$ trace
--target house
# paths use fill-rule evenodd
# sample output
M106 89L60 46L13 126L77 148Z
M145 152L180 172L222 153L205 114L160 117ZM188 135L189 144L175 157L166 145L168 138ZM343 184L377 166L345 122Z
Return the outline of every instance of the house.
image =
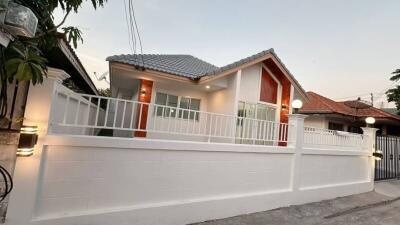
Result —
M306 94L273 52L269 50L226 67L218 68L191 56L117 56L110 62L113 97L77 93L62 85L60 81L67 76L62 73L45 80L43 85L30 88L26 113L29 124L39 126L38 139L31 156L18 159L15 172L15 188L11 196L7 224L18 225L59 224L85 224L89 225L106 224L186 224L262 211L371 191L374 187L372 155L375 129L364 129L365 135L357 134L343 136L336 132L304 131L304 115L296 114L289 116L291 101L296 98L307 100ZM105 129L115 131L114 136L128 135L142 138L102 137L96 131ZM202 142L190 141L202 138Z
M293 99L307 100L307 96L304 90L278 57L272 48L225 66L219 67L190 55L153 55L149 54L137 55L117 55L108 57L110 73L111 90L113 97L137 101L145 103L143 112L137 113L136 123L140 122L140 130L148 130L149 126L165 126L173 119L175 124L181 122L185 126L186 120L199 124L193 130L201 129L203 121L207 120L208 112L245 118L254 121L238 121L236 128L231 128L243 136L255 136L254 129L245 128L257 126L255 120L288 123L288 114L292 111L291 104ZM122 131L113 134L119 136L129 136L158 138L170 135L170 133L165 134L146 132L132 132ZM211 123L216 124L223 123L227 118L211 118ZM155 124L160 118L169 120ZM117 113L123 109L115 107ZM240 125L242 131L238 130ZM232 125L224 123L228 126Z
M379 129L378 134L385 135L391 135L400 136L400 116L395 115L374 107L367 103L358 100L337 102L313 92L307 92L307 94L309 101L305 103L303 107L299 112L303 114L309 115L305 120L305 126L319 128L352 132L361 133L360 127L366 127L365 120L368 117L374 117L376 120L374 126Z

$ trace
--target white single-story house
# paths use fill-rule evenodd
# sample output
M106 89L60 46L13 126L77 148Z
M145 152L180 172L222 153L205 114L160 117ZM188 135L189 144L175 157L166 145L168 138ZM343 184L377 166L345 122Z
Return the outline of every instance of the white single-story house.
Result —
M374 187L374 152L375 128L365 128L363 134L354 134L321 129L307 129L304 125L305 114L290 114L293 99L307 100L307 95L271 49L227 66L219 68L194 57L185 55L128 55L109 57L110 64L112 97L77 92L65 86L62 81L70 76L63 70L50 70L49 77L41 86L30 86L24 125L38 127L38 142L30 151L30 156L18 157L14 177L15 187L11 196L6 225L46 225L84 224L88 225L109 224L121 225L130 224L151 225L155 224L180 225L234 216L312 202L371 191Z
M307 96L304 90L278 57L272 48L222 67L216 66L190 55L154 55L150 54L126 55L117 55L108 57L110 72L111 89L113 97L142 102L149 105L149 109L145 108L143 113L137 113L136 123L140 122L140 128L144 130L158 118L168 118L168 124L171 119L185 121L196 121L199 125L206 117L201 114L214 113L235 116L264 121L271 121L283 123L287 123L291 108L291 102L295 99L307 100ZM133 132L122 131L114 132L114 136L128 136L159 138L161 133L154 134L147 132ZM236 134L239 126L247 126L237 121ZM248 128L247 134L240 134L244 137L253 131ZM167 126L165 120L163 125L159 122L156 126ZM115 110L119 110L124 106L120 105ZM217 119L213 123L220 123Z

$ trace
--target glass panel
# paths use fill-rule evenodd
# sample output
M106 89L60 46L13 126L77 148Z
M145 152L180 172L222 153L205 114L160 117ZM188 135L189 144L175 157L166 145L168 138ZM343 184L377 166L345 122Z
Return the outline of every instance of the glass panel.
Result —
M175 117L176 115L176 109L173 109L176 108L178 105L178 96L172 95L168 95L167 102L167 106L174 107L174 108L167 108L165 111L165 116L168 117Z
M241 101L240 101L238 105L238 116L240 117L244 117L244 115L245 103Z
M161 93L157 93L156 96L155 104L158 105L166 105L167 101L167 94ZM156 106L156 115L158 116L162 116L163 111L163 107Z
M267 114L268 108L267 106L262 104L258 104L257 107L257 119L260 120L266 120L267 118Z
M181 97L180 101L179 108L181 108L181 110L179 110L179 118L187 119L188 117L188 110L186 109L189 109L190 102L190 98L185 97ZM183 109L185 110L182 110Z
M199 111L200 109L200 100L198 99L190 99L190 109L192 110ZM196 120L198 120L199 114L199 113L191 111L190 114L190 119L193 120L196 116Z

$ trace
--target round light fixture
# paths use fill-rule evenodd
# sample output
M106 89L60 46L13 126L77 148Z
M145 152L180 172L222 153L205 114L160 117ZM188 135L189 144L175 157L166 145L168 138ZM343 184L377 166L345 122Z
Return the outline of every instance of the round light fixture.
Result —
M301 100L297 99L295 99L294 101L293 99L292 106L294 109L299 109L303 107L303 102Z
M376 120L375 119L374 117L367 117L365 120L365 122L369 125L370 125L374 124Z
M206 89L210 89L210 85L206 85L205 87Z

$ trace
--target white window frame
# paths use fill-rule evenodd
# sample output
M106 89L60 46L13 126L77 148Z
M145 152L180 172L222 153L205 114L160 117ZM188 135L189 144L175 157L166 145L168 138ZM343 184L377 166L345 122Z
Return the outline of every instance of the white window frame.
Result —
M161 90L156 90L153 98L152 101L155 104L153 105L157 105L156 102L157 95L158 93L167 95L167 103L168 101L168 95L171 95L179 97L178 98L176 107L174 107L176 110L175 116L174 117L170 116L172 117L161 115L157 115L157 111L155 112L155 116L158 117L162 117L178 119L183 120L192 120L197 122L200 121L200 116L202 99L200 98L193 97L189 96L184 96L176 94L173 94L167 91ZM199 110L195 110L187 109L180 108L181 100L183 98L188 98L190 99L189 104L190 107L191 101L193 99L199 100ZM190 112L188 112L188 117L186 118L179 117L179 110L189 110L197 113L198 116L193 119L190 119ZM165 106L169 107L173 107L171 106L165 105Z

